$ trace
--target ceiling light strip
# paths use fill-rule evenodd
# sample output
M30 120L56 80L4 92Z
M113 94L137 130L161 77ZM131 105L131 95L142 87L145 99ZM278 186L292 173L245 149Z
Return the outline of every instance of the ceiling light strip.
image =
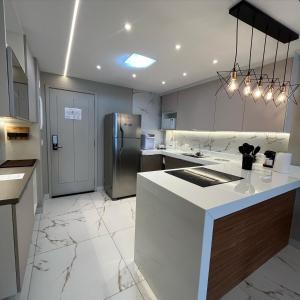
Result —
M66 57L65 60L65 66L63 75L66 76L67 76L68 69L70 57L72 46L74 34L76 23L79 7L80 0L75 0L75 3L74 8L72 21L70 33L69 40Z

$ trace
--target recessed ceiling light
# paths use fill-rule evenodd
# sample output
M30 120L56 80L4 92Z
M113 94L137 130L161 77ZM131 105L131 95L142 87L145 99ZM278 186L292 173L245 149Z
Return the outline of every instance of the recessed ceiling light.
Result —
M175 47L176 50L180 50L181 49L181 45L180 44L176 44Z
M74 7L72 20L70 33L66 57L65 60L65 66L63 75L65 76L67 75L69 63L72 46L74 34L75 28L78 12L79 4L80 0L75 0L75 4Z
M164 81L162 81L162 85L165 85L167 83Z
M132 73L132 77L135 78L138 76L134 73L133 75Z
M150 66L151 65L157 61L151 58L134 53L128 57L125 61L125 65L126 64L131 67L136 68L146 68Z
M216 60L215 58L213 61L213 64L217 64L218 62L217 58Z
M182 75L185 77L187 76L187 73L185 72L184 71Z
M126 24L125 22L124 29L127 31L131 31L132 27L132 25L131 24L127 22Z
M98 65L95 67L99 70L102 68L100 67L102 66Z

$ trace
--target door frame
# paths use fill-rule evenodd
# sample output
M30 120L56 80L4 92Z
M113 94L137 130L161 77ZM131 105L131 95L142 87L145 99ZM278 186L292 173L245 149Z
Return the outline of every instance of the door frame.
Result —
M97 170L98 162L97 156L98 150L98 136L97 115L98 117L97 111L98 105L97 107L96 94L97 93L77 90L73 90L65 88L57 87L49 85L45 85L45 97L46 99L45 103L46 107L45 106L46 118L46 125L45 123L47 138L47 150L48 180L49 198L52 198L53 193L52 192L52 170L51 145L50 120L50 89L54 89L59 90L79 93L91 95L94 97L94 126L95 124L94 133L94 162L95 166L94 171L94 190L96 190L97 186L96 184L98 179L98 168Z

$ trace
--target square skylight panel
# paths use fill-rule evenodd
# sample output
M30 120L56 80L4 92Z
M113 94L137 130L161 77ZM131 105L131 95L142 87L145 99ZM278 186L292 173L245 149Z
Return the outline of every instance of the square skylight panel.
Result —
M156 62L156 60L151 58L134 53L128 57L125 61L125 64L133 68L146 68L150 66L154 63Z

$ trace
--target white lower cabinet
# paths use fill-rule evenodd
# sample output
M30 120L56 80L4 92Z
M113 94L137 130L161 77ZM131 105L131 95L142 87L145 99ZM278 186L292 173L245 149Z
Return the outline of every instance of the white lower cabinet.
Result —
M9 205L9 204L0 206L0 254L0 299L16 295L21 290L26 268L30 247L34 223L34 196L36 194L34 184L35 180L35 173L34 173L28 183L18 203L14 205Z

